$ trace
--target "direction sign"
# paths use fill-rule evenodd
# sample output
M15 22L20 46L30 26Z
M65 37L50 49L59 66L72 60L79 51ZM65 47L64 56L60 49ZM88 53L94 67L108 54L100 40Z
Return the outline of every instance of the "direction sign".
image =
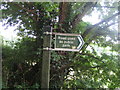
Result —
M81 35L77 34L69 34L59 33L55 33L55 50L68 51L79 51L82 47L84 43L83 39L82 39Z

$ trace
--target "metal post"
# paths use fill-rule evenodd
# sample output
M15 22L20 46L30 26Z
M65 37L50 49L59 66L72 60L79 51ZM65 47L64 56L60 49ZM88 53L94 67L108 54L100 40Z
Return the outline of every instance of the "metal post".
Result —
M52 33L52 27L50 26L48 26L44 28L44 32L43 43L43 53L42 66L42 71L41 84L41 88L43 89L44 88L49 89L49 85L50 71L50 65L51 51L48 49L52 47L51 46L52 35L48 33Z

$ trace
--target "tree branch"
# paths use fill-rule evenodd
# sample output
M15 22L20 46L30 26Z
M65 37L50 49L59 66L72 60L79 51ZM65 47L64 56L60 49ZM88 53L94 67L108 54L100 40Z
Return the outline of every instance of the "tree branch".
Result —
M98 25L105 23L103 22L107 22L114 18L120 14L120 12L117 13L111 16L106 19L105 19L98 23L92 26L100 26Z
M83 49L82 50L82 54L84 51L92 41L92 39L93 41L96 37L101 36L105 34L107 34L107 31L106 33L102 33L102 29L103 30L109 27L110 26L115 24L119 22L114 22L110 24L106 26L105 26L102 28L100 27L96 29L95 30L92 35L94 35L92 37L87 40L89 41L85 41L88 43L85 43ZM98 32L97 33L97 31L98 31ZM96 33L95 34L95 32L96 32Z
M119 7L111 6L102 6L96 5L93 7L99 7L103 8L101 7L106 8L117 8Z
M75 16L72 22L72 27L73 29L76 25L77 24L81 21L84 15L97 3L93 2L87 2L80 13Z
M94 25L92 25L92 26L87 28L85 32L84 32L82 36L85 38L89 32L90 33L93 29L95 30L99 25L105 23L103 22L107 22L114 18L118 15L120 14L120 12L119 12L115 14L106 19L105 19L98 23Z

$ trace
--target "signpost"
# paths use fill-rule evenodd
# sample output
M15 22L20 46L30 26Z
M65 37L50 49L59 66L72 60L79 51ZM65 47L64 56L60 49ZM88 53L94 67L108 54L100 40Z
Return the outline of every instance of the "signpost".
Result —
M43 45L43 56L42 65L42 69L41 84L41 89L46 88L46 90L49 90L49 83L50 79L49 81L50 75L50 62L51 52L52 50L59 51L74 51L79 52L82 47L84 44L84 42L81 36L82 35L76 34L72 34L58 33L52 33L52 29L51 26L47 26L47 28L46 26L44 30ZM56 47L52 48L51 49L52 35L54 34L55 36L55 41L54 46Z
M84 43L83 39L82 39L81 35L77 34L69 34L59 33L55 33L55 49L54 50L68 51L75 51L79 52L82 47Z

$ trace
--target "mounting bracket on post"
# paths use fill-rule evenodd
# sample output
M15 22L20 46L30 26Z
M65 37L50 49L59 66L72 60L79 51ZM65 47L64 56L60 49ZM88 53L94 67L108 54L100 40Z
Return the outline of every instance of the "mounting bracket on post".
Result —
M45 47L47 48L43 48L43 50L52 50L52 48L51 48Z
M51 35L52 35L52 32L47 32L47 31L42 34Z

